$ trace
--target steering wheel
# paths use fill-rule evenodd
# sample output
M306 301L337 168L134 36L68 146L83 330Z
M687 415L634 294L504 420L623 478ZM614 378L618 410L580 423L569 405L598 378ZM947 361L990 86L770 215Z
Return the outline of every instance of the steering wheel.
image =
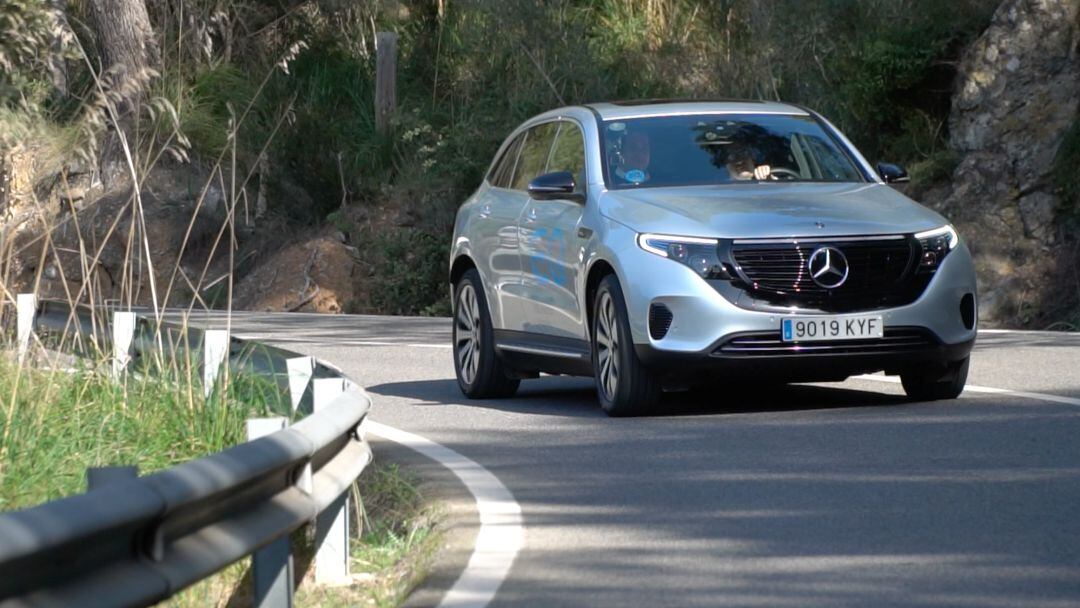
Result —
M770 172L770 176L778 176L777 179L791 179L795 180L802 179L802 177L797 171L782 167L773 167ZM785 176L782 178L778 177L780 176Z

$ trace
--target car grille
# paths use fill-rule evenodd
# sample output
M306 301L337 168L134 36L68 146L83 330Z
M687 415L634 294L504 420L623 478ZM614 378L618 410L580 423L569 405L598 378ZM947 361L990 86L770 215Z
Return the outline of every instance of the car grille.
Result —
M731 245L731 254L744 289L755 299L779 306L793 306L830 312L844 312L882 308L908 304L918 298L928 283L929 276L914 272L919 246L916 240L905 238L867 240L775 243L736 242ZM849 270L846 281L840 287L829 289L819 286L811 277L808 264L813 252L824 245L839 249L847 259Z
M725 342L713 352L713 356L728 357L770 357L790 355L849 355L892 354L918 351L937 346L939 342L924 330L916 328L885 328L883 338L855 340L792 343L783 341L780 332L758 332L739 335Z

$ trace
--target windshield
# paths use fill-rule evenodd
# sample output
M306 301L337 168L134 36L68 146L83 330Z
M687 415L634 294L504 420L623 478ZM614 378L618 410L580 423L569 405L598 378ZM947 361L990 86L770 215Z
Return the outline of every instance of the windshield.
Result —
M602 126L605 175L610 189L717 184L756 183L767 181L827 182L865 182L854 162L835 139L811 116L730 114L664 116L605 121Z

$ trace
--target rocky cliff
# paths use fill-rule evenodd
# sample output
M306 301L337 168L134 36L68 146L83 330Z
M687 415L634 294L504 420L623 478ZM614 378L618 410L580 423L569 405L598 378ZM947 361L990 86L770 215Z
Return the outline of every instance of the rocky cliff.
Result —
M1061 301L1061 283L1076 281L1075 238L1058 221L1063 209L1053 172L1061 169L1056 162L1060 146L1077 116L1080 93L1080 0L1006 0L997 10L988 29L963 53L949 119L950 145L960 161L949 184L928 192L922 199L955 221L975 255L982 303L980 318L988 323L1014 325L1029 322L1042 310L1044 323L1052 318L1054 299ZM1070 286L1066 292L1074 299L1080 287Z

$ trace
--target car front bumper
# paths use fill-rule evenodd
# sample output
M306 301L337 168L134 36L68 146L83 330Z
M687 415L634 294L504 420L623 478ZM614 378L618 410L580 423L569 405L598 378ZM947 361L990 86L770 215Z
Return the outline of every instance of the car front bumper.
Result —
M767 373L799 380L841 378L852 374L883 370L894 373L916 367L941 366L967 357L973 346L978 323L970 316L967 326L960 308L963 296L976 293L974 270L969 250L962 243L946 257L923 293L913 302L903 306L846 313L836 316L881 315L885 329L884 339L793 344L780 342L781 318L792 315L814 317L821 314L794 309L772 312L739 308L691 270L678 263L627 244L617 249L618 271L624 290L636 352L646 365L675 373L722 369L751 373ZM653 304L662 304L672 312L671 328L658 340L649 333L649 309ZM626 243L633 231L627 230L617 239Z

